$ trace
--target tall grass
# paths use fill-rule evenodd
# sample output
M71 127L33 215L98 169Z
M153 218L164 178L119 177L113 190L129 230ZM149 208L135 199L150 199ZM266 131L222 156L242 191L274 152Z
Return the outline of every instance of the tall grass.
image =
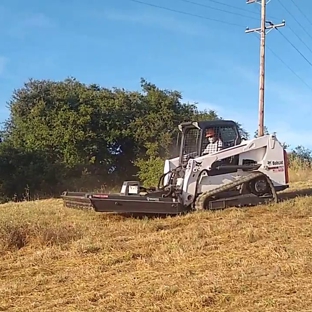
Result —
M37 201L33 202L25 208L21 209L19 204L13 204L9 203L1 206L0 213L0 247L10 249L21 248L34 242L40 242L41 245L61 244L68 241L81 238L82 233L81 225L76 224L70 220L64 222L63 217L67 215L73 216L71 212L65 212L61 209L50 209L46 207L49 201ZM312 180L312 166L309 162L296 158L289 159L289 173L290 183L302 181ZM104 191L102 188L100 191Z
M27 206L22 203L8 203L0 206L0 252L11 251L18 250L28 246L43 246L64 245L69 244L76 240L80 240L86 232L85 223L79 218L77 222L77 215L76 211L63 209L60 200L56 206L56 201L50 200L38 201L29 202ZM309 163L296 159L292 159L289 164L289 171L290 183L301 181L305 182L312 179L312 167Z
M311 235L312 199L302 198L270 206L255 207L251 209L229 209L225 211L195 213L180 217L163 219L145 220L126 219L108 215L63 208L60 200L50 200L0 205L0 221L2 252L0 256L0 311L144 311L148 312L171 311L184 312L218 311L310 311L312 304L311 290L312 268Z
M290 182L292 182L307 181L312 180L312 166L311 162L297 158L293 158L289 160L289 176Z
M311 236L312 198L295 198L275 205L255 207L251 209L230 209L223 211L193 213L182 217L148 220L127 219L111 215L64 208L60 200L31 201L20 203L8 203L0 206L0 311L7 311L152 311L182 311L310 311L312 304L311 290L312 268ZM291 182L304 181L312 175L312 167L303 162L291 161L289 170Z

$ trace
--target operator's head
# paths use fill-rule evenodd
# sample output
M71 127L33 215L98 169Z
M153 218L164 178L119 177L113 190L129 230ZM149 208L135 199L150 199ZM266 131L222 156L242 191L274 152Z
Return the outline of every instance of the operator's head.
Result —
M212 143L216 141L217 139L217 137L214 129L213 128L209 128L207 129L206 130L206 137L207 137L209 142Z

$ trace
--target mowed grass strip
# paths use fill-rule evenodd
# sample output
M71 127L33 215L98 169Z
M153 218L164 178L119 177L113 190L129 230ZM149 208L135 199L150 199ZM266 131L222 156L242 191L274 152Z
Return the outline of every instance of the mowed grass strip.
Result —
M146 219L140 220L63 208L61 200L50 200L0 205L0 310L5 311L311 311L312 303L312 198L306 197L293 199L276 205L262 206L245 209L228 209L223 211L195 213L180 217L161 219ZM308 187L307 183L298 182L292 188Z

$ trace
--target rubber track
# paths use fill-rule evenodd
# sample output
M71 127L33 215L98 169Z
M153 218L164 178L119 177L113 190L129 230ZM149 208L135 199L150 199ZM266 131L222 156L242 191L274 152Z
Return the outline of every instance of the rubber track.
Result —
M256 171L244 176L237 180L221 186L217 188L203 193L198 196L195 202L194 206L195 210L203 210L204 208L204 202L210 197L217 194L228 190L232 188L240 185L240 184L249 182L256 178L261 176L265 177L270 187L273 197L274 202L277 203L278 201L278 197L276 191L272 182L270 178L262 172Z

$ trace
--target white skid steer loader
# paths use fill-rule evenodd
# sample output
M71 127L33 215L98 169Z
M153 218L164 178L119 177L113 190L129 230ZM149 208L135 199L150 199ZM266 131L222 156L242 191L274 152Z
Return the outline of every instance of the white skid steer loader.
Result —
M258 204L278 201L277 192L284 190L288 187L288 175L287 154L282 145L277 139L275 135L266 135L248 140L242 140L236 123L230 120L215 120L217 121L185 122L178 126L181 133L181 139L179 157L165 160L164 173L160 178L157 187L147 189L140 185L140 181L125 181L121 188L121 192L117 194L82 193L66 191L62 195L65 206L76 208L91 208L98 212L109 212L138 214L161 214L172 215L196 210L211 209L222 209L229 207L253 206ZM213 133L216 141L209 144L209 133Z

